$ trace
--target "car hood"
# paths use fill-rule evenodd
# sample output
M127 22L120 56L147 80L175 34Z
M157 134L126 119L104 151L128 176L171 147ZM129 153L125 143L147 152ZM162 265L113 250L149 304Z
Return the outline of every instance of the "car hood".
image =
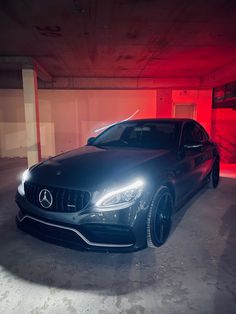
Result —
M166 160L166 155L170 152L166 150L125 149L117 148L100 148L93 146L86 146L75 150L67 152L47 160L36 166L32 171L32 181L47 185L94 190L110 184L115 184L113 182L125 180L125 178L139 177L143 175L147 168L147 164L157 159L161 162L161 160Z

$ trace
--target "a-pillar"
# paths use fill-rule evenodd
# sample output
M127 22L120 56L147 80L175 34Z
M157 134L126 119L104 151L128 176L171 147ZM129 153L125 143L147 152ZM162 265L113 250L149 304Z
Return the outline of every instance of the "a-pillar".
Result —
M41 159L40 133L39 116L38 94L37 79L37 72L33 69L22 69L23 87L24 101L25 117L26 135L27 157L29 167L34 164L38 163Z

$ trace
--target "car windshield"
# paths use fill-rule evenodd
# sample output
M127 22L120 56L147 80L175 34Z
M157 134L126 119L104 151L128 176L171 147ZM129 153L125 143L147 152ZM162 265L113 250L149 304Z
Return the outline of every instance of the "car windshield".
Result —
M177 137L177 124L174 122L157 122L129 121L131 122L126 122L115 125L109 128L97 137L92 143L92 145L102 147L119 147L151 149L169 149L175 146Z

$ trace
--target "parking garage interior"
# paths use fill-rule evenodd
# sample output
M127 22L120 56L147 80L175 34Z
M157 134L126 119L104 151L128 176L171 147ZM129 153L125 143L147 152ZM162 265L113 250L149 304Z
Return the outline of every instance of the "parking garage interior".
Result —
M230 0L200 1L110 0L82 0L16 1L0 1L0 313L164 313L236 313L236 307L236 94L236 3ZM174 215L171 234L166 244L158 249L149 248L133 253L104 253L80 251L47 243L17 229L15 218L17 211L15 196L23 171L38 162L85 145L89 137L95 136L109 125L125 120L148 118L176 118L192 118L202 125L217 144L220 152L221 165L219 186L214 191L204 187Z

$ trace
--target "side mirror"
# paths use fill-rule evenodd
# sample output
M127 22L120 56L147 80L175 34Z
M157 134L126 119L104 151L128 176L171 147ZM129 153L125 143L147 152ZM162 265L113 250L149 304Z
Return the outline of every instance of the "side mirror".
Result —
M89 139L88 137L87 144L88 145L90 145L94 142L95 138L96 137L90 137Z
M191 149L197 149L202 147L204 145L200 142L191 142L193 143L188 143L184 145L184 148L188 150Z

